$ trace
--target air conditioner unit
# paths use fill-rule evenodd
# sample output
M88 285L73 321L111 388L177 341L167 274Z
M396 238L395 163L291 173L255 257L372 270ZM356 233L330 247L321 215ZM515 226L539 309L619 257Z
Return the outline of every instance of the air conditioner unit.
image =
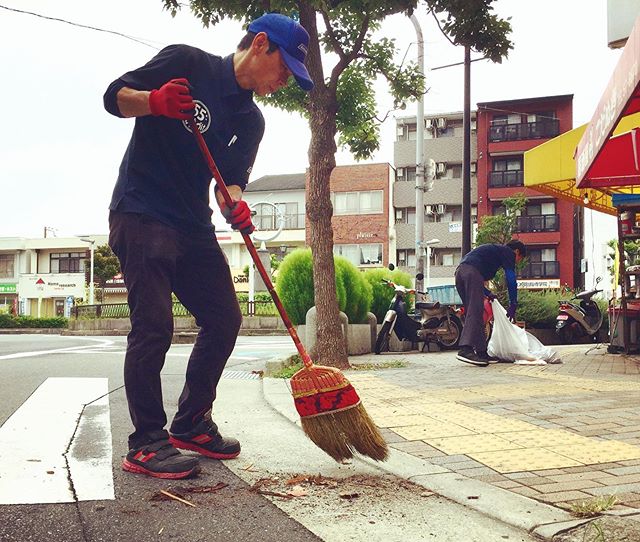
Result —
M446 172L446 163L442 162L438 162L436 166L436 173L438 174L442 174Z
M397 168L396 173L396 177L399 178L403 178L405 173L404 168Z
M436 207L436 213L440 215L444 214L446 208L445 204L438 204Z
M401 209L397 209L396 212L395 217L396 215L396 219L402 219L403 217L403 213Z
M402 137L404 134L404 126L397 126L397 135L398 137Z
M403 251L399 251L398 254L398 261L400 262L404 262L406 259L406 253Z
M438 129L442 129L440 130L446 129L447 125L447 119L443 117L437 119L437 125Z
M471 123L471 129L472 131L476 131L477 129L477 124L475 120L472 120Z
M429 129L433 129L434 125L434 119L427 118L426 120L425 118L425 128Z
M472 173L476 173L477 169L477 164L474 162L473 161L470 165L470 172Z
M434 212L433 205L425 205L425 213L432 213Z

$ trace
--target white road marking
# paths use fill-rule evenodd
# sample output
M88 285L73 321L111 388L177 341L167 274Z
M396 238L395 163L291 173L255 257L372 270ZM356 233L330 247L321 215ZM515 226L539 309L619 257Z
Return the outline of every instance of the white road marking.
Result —
M94 348L103 348L112 345L114 341L106 340L100 340L98 345L93 344L89 345L56 349L25 352L20 352L12 354L0 356L0 360L22 358L29 357L33 357L55 353L67 353L65 352L73 353L79 350L85 351ZM95 338L91 340L98 341Z
M114 499L112 467L112 450L108 395L87 406L76 431L76 425L83 406L108 392L108 382L106 378L48 378L0 428L0 504L26 504L75 502L70 486L64 454L75 431L74 440L67 456L75 490L79 500L93 500Z

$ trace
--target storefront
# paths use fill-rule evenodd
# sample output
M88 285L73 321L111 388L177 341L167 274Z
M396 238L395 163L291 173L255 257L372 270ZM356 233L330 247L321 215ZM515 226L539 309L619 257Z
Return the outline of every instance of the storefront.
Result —
M19 297L18 304L18 314L23 315L39 317L68 316L75 299L85 297L85 273L71 273L61 274L37 274L21 275L18 284Z
M0 283L0 312L6 312L17 313L18 306L17 285L16 283Z

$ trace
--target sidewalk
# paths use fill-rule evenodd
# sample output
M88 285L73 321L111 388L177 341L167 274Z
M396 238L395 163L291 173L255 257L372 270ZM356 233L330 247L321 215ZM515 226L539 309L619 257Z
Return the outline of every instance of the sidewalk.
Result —
M358 391L369 413L382 431L394 453L383 468L419 483L451 499L547 538L578 523L567 511L576 503L602 496L616 495L617 504L610 513L626 519L640 531L640 357L608 354L605 346L575 345L556 348L564 364L531 367L500 363L484 367L476 367L456 361L454 352L428 353L408 352L350 357L351 366L369 366L400 362L407 367L348 371L347 375ZM264 395L270 403L294 421L297 417L284 382L265 378Z

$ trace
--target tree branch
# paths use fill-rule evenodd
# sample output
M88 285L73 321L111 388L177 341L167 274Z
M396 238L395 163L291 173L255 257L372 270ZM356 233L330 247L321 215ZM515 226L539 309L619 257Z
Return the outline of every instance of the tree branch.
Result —
M329 85L333 88L337 88L338 79L341 73L348 67L351 62L357 58L360 54L364 40L369 29L370 15L367 13L364 18L358 35L350 52L341 57L339 61L333 69Z
M335 52L339 57L341 61L346 58L346 53L342 48L336 36L334 31L329 17L326 11L322 10L321 12L326 28L327 34Z

